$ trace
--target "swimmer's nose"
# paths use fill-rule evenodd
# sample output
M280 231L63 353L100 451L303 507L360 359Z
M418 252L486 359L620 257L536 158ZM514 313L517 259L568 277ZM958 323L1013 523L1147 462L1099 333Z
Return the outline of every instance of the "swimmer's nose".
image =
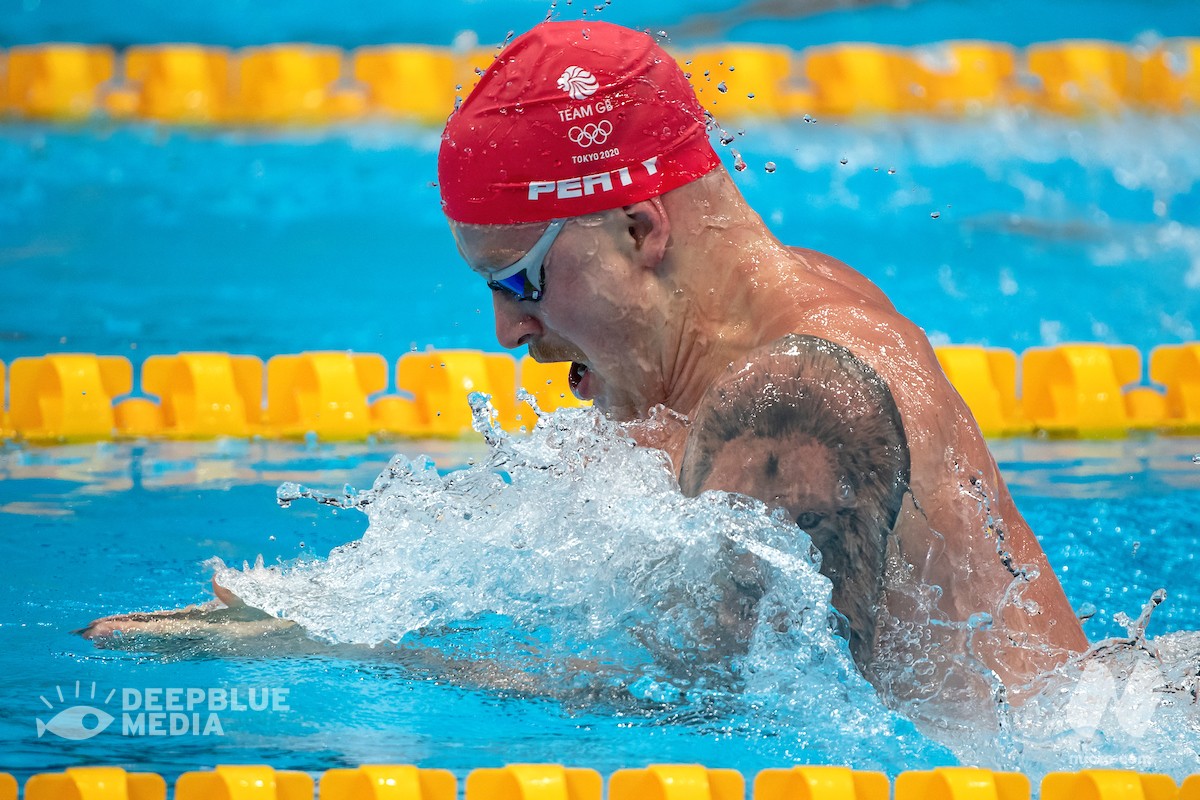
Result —
M540 321L526 310L527 304L509 297L500 292L493 292L493 303L495 318L497 341L507 349L514 349L529 343L543 333Z

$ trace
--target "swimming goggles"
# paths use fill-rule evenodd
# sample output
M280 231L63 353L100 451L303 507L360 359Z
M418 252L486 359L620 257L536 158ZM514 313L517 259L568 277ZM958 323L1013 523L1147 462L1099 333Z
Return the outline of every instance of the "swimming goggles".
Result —
M558 219L552 221L531 249L523 256L511 265L489 274L488 286L492 289L504 292L517 300L526 301L539 301L544 294L544 261L567 219Z

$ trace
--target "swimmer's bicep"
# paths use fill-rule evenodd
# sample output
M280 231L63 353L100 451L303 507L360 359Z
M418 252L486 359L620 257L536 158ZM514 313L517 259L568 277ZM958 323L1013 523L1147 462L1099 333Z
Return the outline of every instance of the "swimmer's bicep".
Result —
M878 374L844 347L815 337L788 336L732 366L708 393L691 431L681 470L680 486L691 495L710 489L740 492L787 510L823 554L822 572L834 582L834 603L849 622L852 647L859 659L869 659L882 583L888 537L896 521L909 483L909 454L902 421L888 386Z
M746 450L759 440L777 441L804 437L842 450L845 438L882 439L894 445L889 449L874 448L884 467L896 465L908 482L908 450L901 416L887 384L875 371L843 346L819 337L791 334L750 353L744 360L731 364L704 396L685 450L679 481L684 491L694 495L707 488L722 488L710 485L714 464L728 449ZM874 465L862 463L854 465L869 471ZM743 482L752 483L752 475L742 475Z
M764 396L769 387L783 385L795 371L794 366L788 363L790 357L789 336L749 354L744 361L732 363L703 397L685 449L680 477L681 489L693 495L709 488L725 488L710 486L714 458L731 448L739 449L739 441L752 432L757 415L768 401L782 400L785 404L788 398Z

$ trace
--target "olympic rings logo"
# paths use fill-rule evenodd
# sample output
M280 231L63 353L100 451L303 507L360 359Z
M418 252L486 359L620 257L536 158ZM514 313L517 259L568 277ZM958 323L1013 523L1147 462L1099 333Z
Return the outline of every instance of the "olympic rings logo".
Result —
M567 134L570 141L584 148L588 148L595 144L604 144L613 132L613 125L607 119L595 124L589 122L583 126L573 126Z

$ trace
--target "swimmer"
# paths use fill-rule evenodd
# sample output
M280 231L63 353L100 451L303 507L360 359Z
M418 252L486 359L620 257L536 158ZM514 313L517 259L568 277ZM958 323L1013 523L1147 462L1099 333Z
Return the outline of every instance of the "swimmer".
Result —
M717 490L743 493L785 510L818 548L853 655L863 672L892 698L993 697L997 683L1012 693L1087 648L1087 639L1035 536L1018 512L972 415L943 373L927 338L865 277L829 255L781 244L742 197L709 142L706 115L677 63L646 34L594 21L542 23L504 48L445 126L438 165L442 203L463 259L491 287L498 341L507 348L526 347L539 362L570 362L571 389L671 458L685 493ZM761 586L753 562L732 564L730 582L742 595L728 614L731 640L744 640ZM98 641L197 621L161 616L128 615L98 620L82 632ZM673 427L641 423L662 406L690 422ZM219 607L239 605L218 587ZM247 623L269 628L288 624L255 618Z
M967 692L980 664L1011 691L1087 648L1087 639L1033 532L1017 510L975 420L940 368L927 337L865 277L827 254L780 244L741 195L710 145L706 115L677 63L649 36L608 23L545 22L510 43L447 123L440 148L438 186L462 257L492 288L497 339L506 348L525 347L538 362L570 362L571 389L617 421L641 421L661 406L691 421L681 428L630 427L641 440L670 454L685 493L716 489L744 493L786 510L817 544L856 660L866 675L898 696L923 696L951 684ZM932 664L923 686L913 687L914 662L924 658Z

